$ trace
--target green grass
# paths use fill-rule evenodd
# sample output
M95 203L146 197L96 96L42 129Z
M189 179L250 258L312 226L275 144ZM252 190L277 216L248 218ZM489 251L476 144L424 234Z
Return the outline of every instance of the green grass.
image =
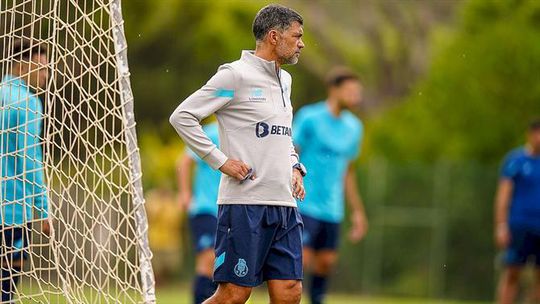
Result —
M401 298L376 298L364 296L344 295L330 294L327 298L326 304L486 304L489 302L472 302L450 301L417 299L409 298L405 299ZM164 287L157 289L156 294L158 304L191 304L191 296L188 291L187 293L185 288L179 287ZM268 304L269 302L267 296L263 287L256 290L252 295L249 304ZM307 304L310 302L303 299L302 304Z
M387 297L383 298L353 295L337 294L330 294L327 298L326 304L483 304L488 302L449 301L428 299L402 298L393 298ZM192 300L189 287L184 284L174 285L157 288L156 293L157 303L162 304L191 304ZM35 285L22 284L23 294L27 295L21 299L23 303L37 303L35 302L63 304L68 302L61 293L57 291L54 295L46 292L44 293ZM255 289L250 299L249 304L265 304L269 303L265 287L260 287ZM107 303L111 300L104 297L95 291L88 289L78 296L84 298L88 301L94 303ZM133 294L133 299L139 299L139 296ZM303 304L310 303L304 297ZM128 301L120 299L115 299L123 302Z

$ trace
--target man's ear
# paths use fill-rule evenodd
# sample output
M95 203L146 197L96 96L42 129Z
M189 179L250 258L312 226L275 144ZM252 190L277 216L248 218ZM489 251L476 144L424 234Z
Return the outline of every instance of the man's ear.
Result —
M278 37L279 34L277 30L270 30L268 33L268 39L269 43L273 45L277 45Z

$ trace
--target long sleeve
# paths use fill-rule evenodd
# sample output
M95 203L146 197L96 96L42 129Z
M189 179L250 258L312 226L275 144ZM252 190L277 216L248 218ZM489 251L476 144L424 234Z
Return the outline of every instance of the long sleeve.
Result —
M283 79L286 83L284 89L283 89L287 94L288 99L291 100L292 88L292 78L288 72L282 70L282 75ZM295 147L292 136L291 135L290 150L290 160L291 166L293 166L298 163L300 162L300 158L295 148ZM292 105L292 100L291 102L291 107ZM291 130L292 128L294 126L291 126ZM294 135L294 130L293 133Z
M48 217L48 205L45 181L44 176L43 159L41 143L40 137L41 131L42 112L40 102L36 97L31 97L28 101L28 106L23 108L19 107L17 110L17 142L18 150L21 154L24 165L25 196L29 198L33 201L33 212L41 219Z
M220 168L227 161L227 156L221 151L217 147L208 137L203 130L200 121L214 113L225 106L234 98L235 90L235 77L234 72L229 65L224 65L219 68L217 73L200 89L195 92L180 104L173 113L170 118L170 122L180 136L193 152L194 152L214 169Z
M299 158L291 139L291 151L290 158L291 166L293 166L299 162Z

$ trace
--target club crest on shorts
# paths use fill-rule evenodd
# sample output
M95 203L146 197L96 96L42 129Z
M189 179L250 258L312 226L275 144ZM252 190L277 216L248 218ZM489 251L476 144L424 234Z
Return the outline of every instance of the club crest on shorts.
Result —
M235 265L234 270L235 273L238 277L242 277L246 276L249 270L246 261L243 259L239 259L237 264Z

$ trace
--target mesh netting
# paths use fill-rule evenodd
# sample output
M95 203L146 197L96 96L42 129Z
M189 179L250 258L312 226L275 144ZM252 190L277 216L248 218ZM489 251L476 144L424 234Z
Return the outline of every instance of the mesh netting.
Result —
M2 262L2 280L19 278L12 296L16 302L83 303L154 303L153 276L146 234L147 224L142 193L140 166L133 113L133 99L130 87L120 0L0 0L0 47L2 51L0 71L4 77L0 88L2 103L0 108L2 193L2 225L0 258ZM32 68L50 74L45 85L34 85ZM29 59L15 47L22 41L31 44ZM48 62L34 62L42 55L36 46L46 50ZM22 231L22 246L14 246L18 239L11 234ZM42 228L52 219L52 229L48 236ZM22 271L12 270L18 259L22 261ZM12 214L17 207L24 211L22 217ZM21 251L28 257L23 260L16 255ZM40 185L39 174L44 176ZM43 209L48 209L48 218Z

